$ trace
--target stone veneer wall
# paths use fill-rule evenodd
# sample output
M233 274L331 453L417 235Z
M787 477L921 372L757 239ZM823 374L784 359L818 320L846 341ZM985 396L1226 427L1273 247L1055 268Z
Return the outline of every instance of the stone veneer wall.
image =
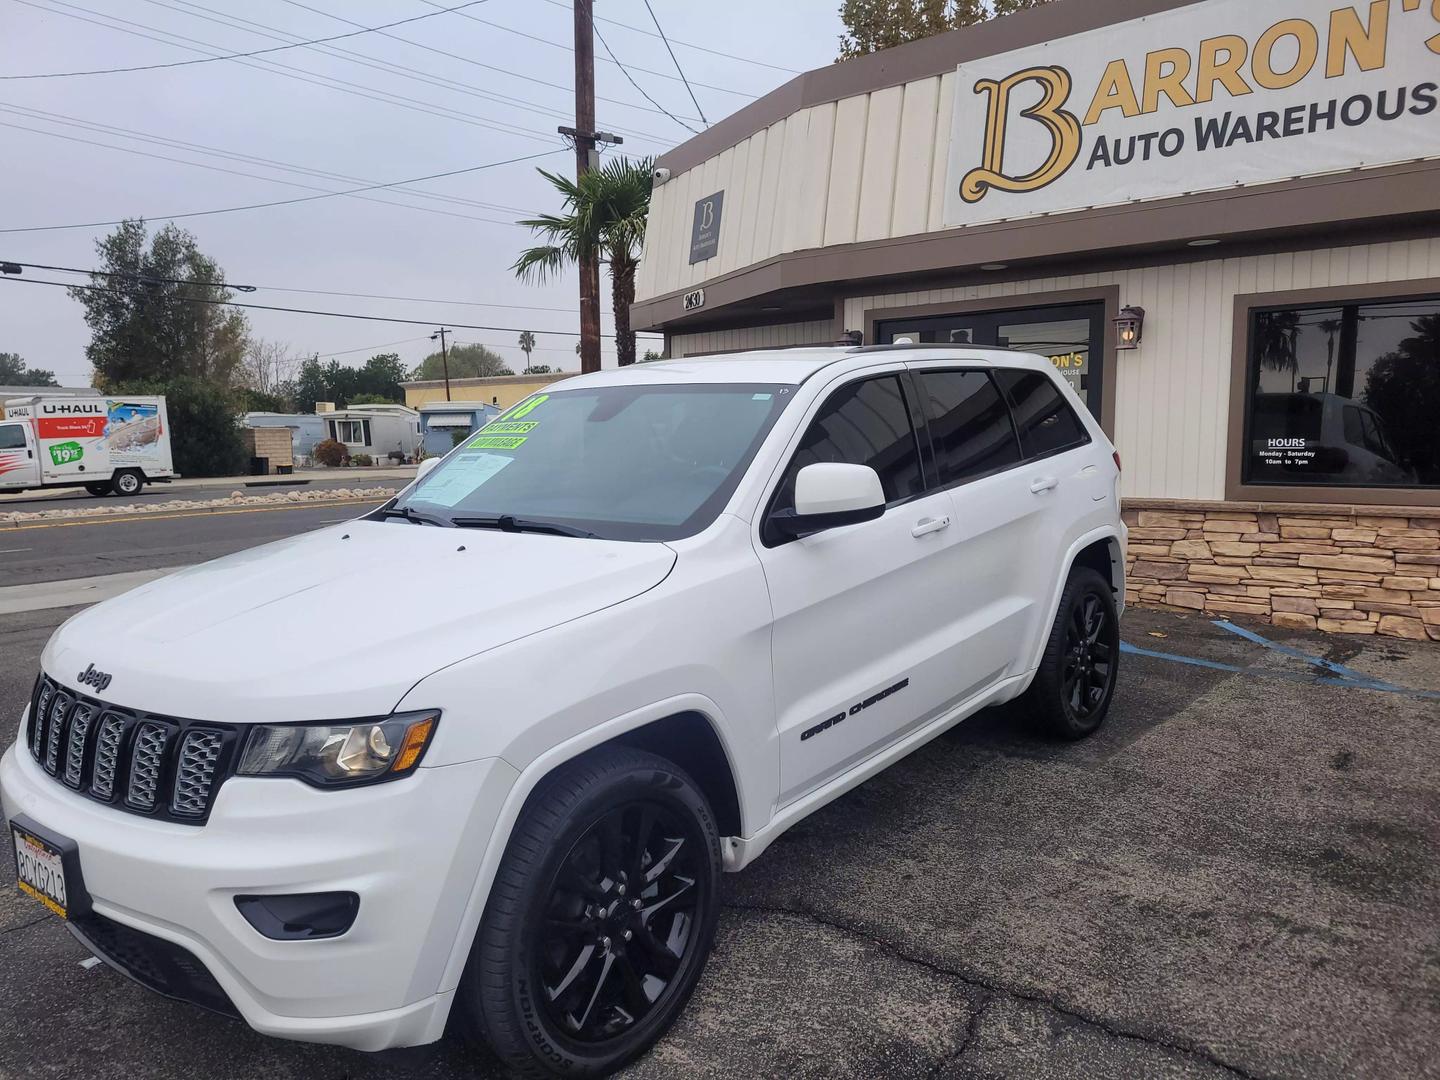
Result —
M1140 605L1260 618L1280 626L1356 634L1376 634L1418 640L1440 641L1440 509L1311 504L1213 503L1125 499L1122 515L1129 527L1127 601Z

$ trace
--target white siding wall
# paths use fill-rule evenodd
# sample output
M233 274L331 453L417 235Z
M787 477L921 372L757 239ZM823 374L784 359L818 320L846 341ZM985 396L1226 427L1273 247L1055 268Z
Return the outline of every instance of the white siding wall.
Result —
M809 345L832 342L835 336L833 320L827 320L770 325L671 335L669 356L676 358L704 353L798 345Z
M1139 305L1147 311L1141 348L1119 353L1108 391L1115 394L1115 436L1124 464L1122 492L1127 497L1223 499L1235 295L1440 277L1440 237L1426 239L1150 267L1102 273L1000 281L982 285L846 298L845 327L865 328L868 311L956 301L994 298L999 301L1031 293L1119 285L1121 305Z
M680 290L783 253L828 245L901 236L939 229L947 164L946 155L955 76L952 72L800 110L654 189L644 258L637 276L637 301ZM715 257L692 265L687 261L695 201L721 190L725 192L718 248Z

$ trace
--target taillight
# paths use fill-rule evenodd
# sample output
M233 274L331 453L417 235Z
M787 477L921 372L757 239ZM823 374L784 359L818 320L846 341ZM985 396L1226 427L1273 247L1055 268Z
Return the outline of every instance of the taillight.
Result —
M1117 450L1112 452L1112 457L1118 473L1122 470L1121 458Z

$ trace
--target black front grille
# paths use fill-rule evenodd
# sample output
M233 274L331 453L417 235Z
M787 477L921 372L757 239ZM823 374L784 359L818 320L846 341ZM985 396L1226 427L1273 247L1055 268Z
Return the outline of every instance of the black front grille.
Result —
M149 989L232 1017L240 1015L216 979L196 957L183 947L126 926L92 912L86 915L72 919L68 925L78 939L104 960Z
M232 772L245 731L242 727L160 716L107 704L70 691L42 675L32 697L27 744L35 760L56 780L94 800L131 812L162 820L201 825L207 819L220 786Z

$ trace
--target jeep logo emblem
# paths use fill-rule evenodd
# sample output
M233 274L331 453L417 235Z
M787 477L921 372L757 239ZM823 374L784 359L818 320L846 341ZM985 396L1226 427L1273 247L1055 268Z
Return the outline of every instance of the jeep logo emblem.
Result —
M82 685L90 685L98 691L104 691L108 686L113 678L110 674L99 671L92 664L78 674L78 682Z

